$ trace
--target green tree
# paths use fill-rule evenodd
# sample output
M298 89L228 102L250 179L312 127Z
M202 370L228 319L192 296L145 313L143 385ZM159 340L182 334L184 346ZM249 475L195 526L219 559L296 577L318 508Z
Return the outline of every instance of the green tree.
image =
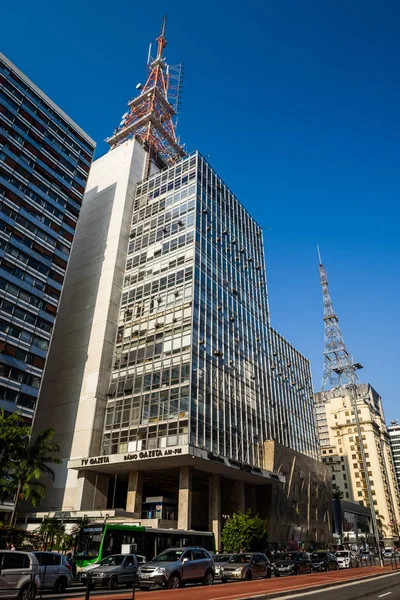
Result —
M18 413L6 414L3 408L0 411L0 500L4 500L12 496L15 491L14 483L9 476L10 469L13 463L17 458L21 443L24 439L28 439L30 435L30 427L22 418Z
M264 549L268 537L267 522L260 518L258 514L252 517L250 509L246 513L236 512L225 522L221 536L224 552L256 551L260 551Z
M55 542L58 549L63 546L63 540L65 533L65 526L61 520L56 518L44 518L38 530L34 532L39 535L44 546L46 551L48 549L51 551L53 548Z
M43 475L47 475L54 479L54 473L49 464L60 464L61 461L58 456L59 450L58 444L53 441L54 433L53 429L47 428L32 439L25 437L22 439L20 445L12 463L9 467L9 471L8 475L16 492L15 502L10 522L13 526L16 521L19 505L21 501L31 501L34 507L38 506L40 499L44 497L47 489L46 485L40 480Z
M332 495L332 499L335 500L339 500L343 499L344 495L343 491L338 487L335 486L333 489Z

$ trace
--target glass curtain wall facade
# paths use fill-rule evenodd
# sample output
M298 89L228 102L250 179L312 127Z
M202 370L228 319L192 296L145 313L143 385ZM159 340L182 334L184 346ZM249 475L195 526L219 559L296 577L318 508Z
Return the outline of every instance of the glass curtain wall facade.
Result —
M320 448L318 436L310 362L281 336L276 330L270 327L270 346L269 369L270 396L273 400L273 438L285 445L316 459L320 458Z
M300 407L296 406L293 390L285 409L278 408L281 398L275 388L276 399L271 402L268 378L269 345L271 341L262 230L200 154L194 153L172 167L154 175L137 186L114 361L114 367L107 406L102 445L103 454L131 452L188 444L255 466L262 466L262 444L267 439L273 439L313 456L317 456L317 447L309 363L291 348L290 355L305 390L298 397L300 403L307 392L310 398ZM293 411L296 424L285 432L281 419L282 410Z
M27 416L32 416L36 401L76 225L95 146L94 142L15 67L0 53L0 405L10 412L17 409Z

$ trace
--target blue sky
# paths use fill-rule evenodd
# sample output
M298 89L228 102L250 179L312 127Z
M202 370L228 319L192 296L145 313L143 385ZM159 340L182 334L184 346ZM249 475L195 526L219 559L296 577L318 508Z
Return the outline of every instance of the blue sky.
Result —
M96 0L53 2L46 0L14 2L7 0L2 5L1 50L98 142L97 157L107 150L103 141L118 124L138 81L144 82L148 44L158 35L162 14L168 14L166 59L172 64L185 62L185 79L179 133L188 150L199 149L253 215L265 228L267 270L272 324L311 360L315 389L319 388L322 371L323 327L316 244L320 247L329 278L331 293L349 351L364 365L360 378L371 383L383 397L387 420L400 415L398 383L400 322L399 299L400 240L399 235L400 48L398 40L400 5L396 0L284 0L212 1L194 2L154 0L150 3Z

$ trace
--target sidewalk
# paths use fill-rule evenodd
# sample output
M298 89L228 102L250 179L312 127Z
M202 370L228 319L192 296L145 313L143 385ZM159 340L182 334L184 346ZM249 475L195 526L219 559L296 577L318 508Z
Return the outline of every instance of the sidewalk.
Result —
M178 590L167 590L163 589L143 592L137 591L135 595L135 600L184 600L188 599L193 600L262 600L281 596L295 592L314 590L341 584L352 581L378 577L386 574L395 573L400 574L400 569L394 571L390 565L385 567L366 567L306 575L257 580L246 582L236 582L224 584L219 584L207 587L201 586L186 587ZM93 600L132 600L132 591L122 591L111 594L93 596ZM76 596L66 600L77 600ZM84 599L84 590L82 596Z

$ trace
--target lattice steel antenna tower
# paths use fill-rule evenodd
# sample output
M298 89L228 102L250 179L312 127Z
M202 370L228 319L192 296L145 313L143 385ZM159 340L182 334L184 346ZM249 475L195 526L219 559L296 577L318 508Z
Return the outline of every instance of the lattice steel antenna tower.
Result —
M328 280L324 265L322 263L319 247L318 249L320 281L322 286L324 307L324 365L321 390L324 390L346 385L359 383L356 370L362 368L361 364L353 362L352 358L345 345L339 326L339 320L334 310L328 287Z
M151 55L151 43L149 50L147 64L148 76L145 85L138 84L136 88L141 91L139 96L129 101L129 110L124 114L120 123L111 137L106 140L112 149L131 138L136 137L143 145L148 152L148 157L143 178L148 177L152 158L162 166L171 165L186 154L177 138L175 130L176 124L173 119L177 113L181 99L183 72L183 65L169 66L162 54L167 44L165 36L166 19L164 15L160 34L157 39L157 53L154 59Z

